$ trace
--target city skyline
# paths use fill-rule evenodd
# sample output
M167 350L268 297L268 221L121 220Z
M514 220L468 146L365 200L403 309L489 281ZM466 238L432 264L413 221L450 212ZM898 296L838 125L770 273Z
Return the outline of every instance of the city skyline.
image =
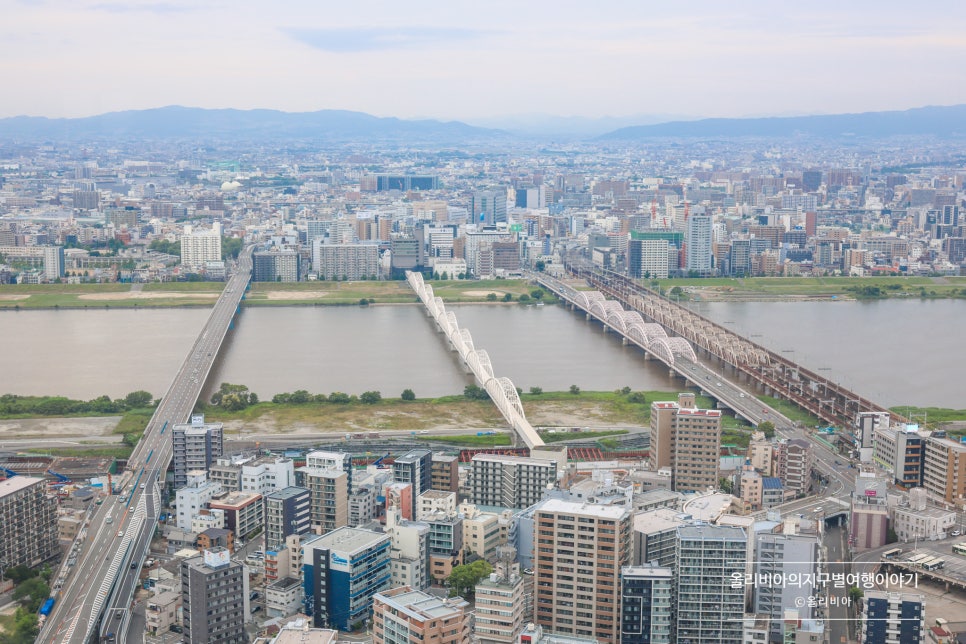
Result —
M0 62L11 91L0 109L0 117L23 115L71 117L176 104L210 108L267 108L295 112L335 108L403 118L457 119L469 122L540 113L591 118L639 116L642 123L683 118L846 113L966 103L961 60L966 43L958 36L966 17L957 4L932 2L928 11L909 12L895 3L814 4L804 8L784 7L780 20L751 2L723 7L710 3L690 4L687 10L614 2L592 15L575 3L497 3L484 13L426 2L397 5L377 1L345 7L293 2L269 15L252 1L199 6L178 2L12 2L0 46Z

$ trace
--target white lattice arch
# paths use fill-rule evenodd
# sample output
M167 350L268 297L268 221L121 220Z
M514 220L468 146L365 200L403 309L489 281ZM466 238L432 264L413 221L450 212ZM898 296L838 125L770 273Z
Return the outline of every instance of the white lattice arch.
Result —
M652 323L644 323L642 330L648 338L652 340L657 339L668 338L667 334L664 328L660 324Z
M607 311L603 301L593 301L590 305L589 313L601 320L607 320Z
M473 339L469 330L465 328L462 328L459 330L463 346L464 351L467 353L473 351L474 349Z
M697 357L693 349L693 347L686 339L679 337L674 337L667 340L668 345L673 354L685 357L693 362L697 362Z
M643 348L647 349L649 342L646 334L640 325L634 325L629 327L626 333L629 338Z
M459 329L459 325L455 314L451 311L446 314L445 318L447 325L447 334L451 336L458 335Z
M661 359L670 366L675 365L675 358L667 339L663 338L657 338L647 345L648 350Z
M477 376L481 383L485 383L494 376L491 362L487 352L482 349L477 349L469 354L468 363L471 369Z
M622 315L625 323L625 327L629 328L632 324L638 324L643 325L645 323L641 315L636 311L624 311Z
M506 398L510 405L519 415L521 417L525 418L525 416L521 400L514 384L508 377L501 377L497 379Z
M611 313L606 320L607 324L613 327L622 333L626 334L627 329L625 323L624 317L621 314Z

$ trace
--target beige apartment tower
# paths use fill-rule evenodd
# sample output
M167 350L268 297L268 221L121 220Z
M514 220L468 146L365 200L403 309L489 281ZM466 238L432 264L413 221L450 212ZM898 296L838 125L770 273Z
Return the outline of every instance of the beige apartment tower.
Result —
M655 401L651 407L651 465L653 469L673 467L673 487L674 491L691 492L705 491L709 488L717 488L719 482L720 464L721 411L698 409L695 405L695 396L691 393L681 393L676 401Z
M631 514L622 507L549 499L538 506L534 513L535 525L534 545L535 621L557 634L593 638L603 643L616 644L620 639L621 567L629 564L631 549Z

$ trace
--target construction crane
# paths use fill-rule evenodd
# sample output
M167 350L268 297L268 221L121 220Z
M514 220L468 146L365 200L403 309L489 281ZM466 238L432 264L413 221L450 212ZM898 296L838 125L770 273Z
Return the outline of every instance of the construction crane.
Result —
M380 465L384 459L388 458L391 454L387 452L386 454L382 456L372 463L372 465L376 466L378 468L385 468L388 466L382 465Z
M59 483L67 484L72 482L70 478L64 475L49 469L48 468L47 473L57 478Z

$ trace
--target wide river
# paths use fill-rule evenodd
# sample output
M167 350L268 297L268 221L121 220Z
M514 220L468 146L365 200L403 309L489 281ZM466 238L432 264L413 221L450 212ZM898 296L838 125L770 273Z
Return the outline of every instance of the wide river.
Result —
M209 389L221 382L243 383L263 398L301 388L314 393L379 391L392 398L411 387L419 398L459 393L472 382L423 311L416 305L357 307L292 307L244 309L230 333L208 382ZM700 312L884 405L965 407L962 328L956 321L966 319L966 300L886 302L703 303ZM116 397L141 388L162 396L208 315L208 309L104 310L0 311L0 327L4 340L0 354L0 393L59 395L87 399L104 394ZM644 362L639 351L562 307L462 305L448 307L472 334L476 347L487 349L497 376L507 376L522 389L566 390L573 384L585 390L613 390L627 385L636 390L673 390L679 386L657 362Z

